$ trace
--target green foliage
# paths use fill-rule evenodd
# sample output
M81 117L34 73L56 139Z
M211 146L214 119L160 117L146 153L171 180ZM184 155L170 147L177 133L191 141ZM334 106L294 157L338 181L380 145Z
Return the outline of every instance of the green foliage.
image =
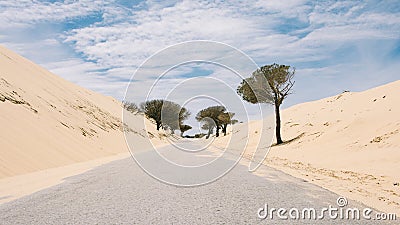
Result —
M202 120L203 124L201 127L201 129L206 130L213 130L211 129L215 128L215 123L212 119L208 118L206 118Z
M156 100L152 100L141 103L140 108L149 119L152 119L156 122L157 128L158 131L160 129L162 124L161 117L161 112L163 104L163 100L159 99L154 99Z
M173 102L159 99L147 101L141 104L141 109L147 117L155 121L157 126L157 130L162 127L171 129L172 134L176 130L180 129L181 124L190 116L190 112L186 108L182 107L178 104Z
M209 107L200 111L196 116L196 120L201 121L203 121L208 118L212 120L206 120L205 122L208 129L220 126L220 122L218 118L218 116L226 111L226 108L223 106L213 106Z
M252 76L243 80L237 89L237 93L246 101L254 104L259 103L267 103L275 105L276 125L276 132L277 144L283 143L280 132L281 123L280 114L280 106L285 98L290 94L294 84L293 78L295 73L295 69L289 66L285 65L272 64L261 67L252 73Z
M196 120L200 121L204 119L205 118L210 118L214 120L215 121L217 121L218 116L226 111L226 108L223 106L211 106L198 112L196 116Z
M196 120L203 122L203 124L201 128L208 131L207 139L212 132L215 127L216 129L216 134L217 138L219 135L219 131L222 127L222 131L226 136L226 129L228 125L232 123L232 118L235 114L230 112L226 112L226 108L223 106L212 106L207 108L200 111L196 116Z
M203 133L199 133L201 134L196 134L195 133L194 138L201 138L207 135Z
M252 77L244 79L241 83L237 89L237 92L243 99L244 100L253 104L262 103L273 103L273 96L271 92L270 88L264 77L260 76L260 74L255 74L253 73Z
M202 129L207 130L208 130L208 132L206 138L210 138L209 137L212 133L213 129L216 128L216 134L217 138L219 136L220 122L218 118L218 116L226 111L226 108L223 106L212 106L198 112L196 116L196 120L200 121L198 122L203 122Z
M225 136L227 132L227 128L228 124L232 124L235 122L231 120L235 114L236 113L226 112L226 113L222 113L218 116L218 120L219 120L221 125L222 131L224 134ZM235 124L237 121L236 119L236 121Z
M188 119L191 114L186 108L182 107L181 108L181 109L179 113L179 121L181 125L183 121L187 119Z
M221 124L231 124L232 118L235 114L236 113L226 112L224 113L222 113L217 117Z
M289 95L294 84L293 78L295 71L294 67L293 70L290 66L284 65L273 64L261 67L253 72L252 76L243 80L237 89L237 92L244 100L254 104L259 103L267 103L281 105L284 99Z
M188 131L189 130L193 128L189 125L184 124L186 125L181 125L180 128L181 133L181 137L183 137L184 132Z
M179 119L180 106L178 104L171 102L167 101L163 101L163 106L161 110L161 122L164 129L169 128L171 131L171 133L174 133L175 130L178 129L180 124Z

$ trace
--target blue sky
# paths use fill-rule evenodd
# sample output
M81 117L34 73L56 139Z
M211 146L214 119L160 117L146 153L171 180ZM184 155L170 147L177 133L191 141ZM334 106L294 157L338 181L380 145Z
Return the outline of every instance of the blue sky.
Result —
M214 1L176 1L80 0L50 1L26 0L10 1L0 0L0 43L70 81L121 100L131 76L144 60L161 49L184 41L199 40L208 40L222 42L236 47L251 57L259 65L275 63L288 64L296 68L296 79L295 94L288 98L284 107L337 94L345 90L356 91L363 90L399 79L400 63L400 5L397 0L375 1L316 1L294 0ZM177 68L172 78L174 82L165 82L165 90L170 85L198 75L215 77L221 70L214 68L194 66L193 68Z

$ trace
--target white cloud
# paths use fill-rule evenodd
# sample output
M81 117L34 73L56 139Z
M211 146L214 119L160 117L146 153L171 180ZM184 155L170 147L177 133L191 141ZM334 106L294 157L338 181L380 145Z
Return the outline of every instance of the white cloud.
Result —
M233 44L246 42L250 37L261 33L262 29L258 27L260 24L255 23L231 9L224 9L213 4L203 4L190 1L186 1L178 3L173 7L163 9L153 8L138 11L123 23L114 24L109 26L91 27L73 30L70 36L66 38L66 41L75 43L76 50L85 54L90 59L94 59L107 65L113 64L122 65L133 64L138 65L146 58L157 51L169 45L184 41L196 39L206 39L226 42Z
M16 27L20 26L21 27L30 26L36 23L43 22L49 22L60 21L73 18L86 16L94 12L101 10L103 6L103 0L69 0L62 2L56 2L52 3L33 0L24 0L12 1L2 0L0 3L0 8L7 9L0 12L0 19L1 17L0 27L5 28Z
M345 41L364 39L396 38L400 31L392 28L398 24L400 16L381 13L355 13L363 7L350 2L333 3L315 6L312 10L310 5L304 5L305 1L261 1L254 4L239 3L235 4L182 1L168 8L156 7L157 3L149 2L154 6L136 11L122 23L89 27L73 30L65 40L69 43L74 43L76 51L81 52L91 60L96 60L104 66L119 66L138 65L155 52L169 45L184 41L196 39L206 39L224 42L244 50L252 56L259 58L263 57L272 58L268 55L281 58L288 57L294 61L309 59L319 52L318 57L323 58L323 52L319 47ZM310 33L303 38L299 38L296 33L283 34L276 26L285 23L284 18L289 14L308 22L308 27L302 30ZM292 10L299 13L293 15ZM336 13L339 8L341 13ZM279 17L274 12L278 13Z
M280 17L293 18L297 18L303 21L307 21L307 14L309 10L312 10L310 6L306 4L308 2L305 0L284 0L286 1L278 0L270 0L266 1L264 0L260 0L255 3L256 8L257 7L261 7L266 11L270 13L277 13Z

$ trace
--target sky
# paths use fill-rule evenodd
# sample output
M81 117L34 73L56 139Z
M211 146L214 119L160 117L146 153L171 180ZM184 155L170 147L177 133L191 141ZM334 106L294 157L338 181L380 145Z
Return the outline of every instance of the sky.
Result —
M20 0L16 1L0 0L0 44L24 56L58 75L83 87L123 100L127 87L135 72L150 57L168 47L184 42L199 40L206 40L226 44L244 53L259 66L275 63L289 65L296 68L294 92L284 103L283 108L303 102L315 100L338 94L344 91L361 91L399 79L400 63L400 5L398 0L343 1L269 0L239 1L199 1L149 0L145 1L127 0ZM199 78L203 80L215 78L233 88L239 84L240 80L233 72L223 66L196 62L179 65L166 73L154 96L164 96L180 83ZM196 86L215 94L224 90L211 85L204 84ZM194 88L181 88L188 97L195 87L188 85ZM147 82L152 82L160 74L149 75ZM202 104L191 102L192 107L201 108ZM256 114L255 109L250 107L251 114ZM193 115L199 109L193 108ZM146 77L140 82L146 82Z

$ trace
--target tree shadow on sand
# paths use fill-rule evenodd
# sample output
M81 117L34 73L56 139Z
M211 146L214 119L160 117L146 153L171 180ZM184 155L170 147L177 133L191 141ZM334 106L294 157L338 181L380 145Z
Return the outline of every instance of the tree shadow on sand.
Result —
M275 144L270 145L272 146L270 147L279 146L290 144L290 143L295 141L299 139L305 135L305 132L302 133L295 137L289 140L285 141L283 141L283 143L279 144L273 143Z

